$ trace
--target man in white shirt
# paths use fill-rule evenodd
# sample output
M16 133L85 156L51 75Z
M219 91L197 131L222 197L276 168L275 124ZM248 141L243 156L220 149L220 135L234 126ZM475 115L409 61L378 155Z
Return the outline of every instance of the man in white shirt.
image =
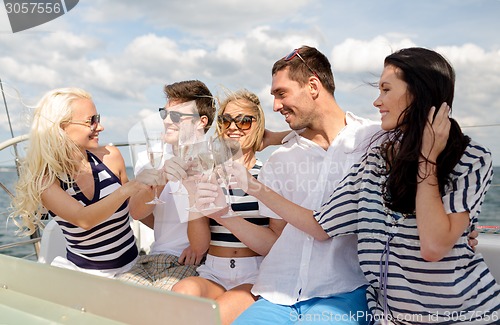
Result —
M196 269L204 256L203 252L195 252L190 248L187 234L188 208L188 195L171 195L180 187L180 182L168 181L165 186L158 187L159 197L165 204L145 204L153 199L155 193L153 188L143 191L130 202L130 213L133 218L141 221L154 229L154 242L148 255L140 256L138 261L130 271L121 275L119 279L139 284L170 290L174 284L185 277L197 275ZM172 144L176 145L179 132L179 123L189 120L200 125L200 128L207 132L213 121L216 110L212 94L203 82L196 80L188 80L167 85L163 88L167 98L166 106L160 109L158 118L162 117L165 128L167 147L171 148ZM141 164L140 159L133 170L136 175L148 164L147 159L143 159ZM174 173L183 168L169 169L167 165L164 169L168 173ZM152 177L161 177L158 171L151 170ZM181 178L178 174L177 177L170 177L170 179Z
M293 131L283 141L283 146L274 152L259 174L259 180L293 202L310 209L318 209L329 196L353 163L359 161L374 135L380 128L378 123L357 117L351 113L345 113L338 105L334 97L335 86L330 64L327 57L314 48L303 46L274 64L272 72L272 86L271 93L274 97L274 111L281 113ZM355 236L346 236L321 242L292 226L287 224L265 258L261 266L258 279L251 292L262 297L242 314L233 324L292 324L298 322L348 324L368 324L368 310L365 296L367 283L358 263ZM261 215L280 218L260 203Z

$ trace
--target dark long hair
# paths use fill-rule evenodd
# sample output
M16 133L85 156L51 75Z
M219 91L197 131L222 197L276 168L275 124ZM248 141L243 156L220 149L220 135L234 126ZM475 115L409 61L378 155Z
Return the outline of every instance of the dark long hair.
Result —
M388 140L382 146L382 153L388 164L388 177L386 187L389 194L386 198L388 206L392 209L404 213L413 213L415 208L418 166L422 143L424 129L428 120L428 115L432 106L436 107L436 113L444 101L452 108L454 94L455 74L453 69L446 59L434 51L422 48L407 48L396 52L386 57L384 64L396 67L399 78L407 83L408 91L411 95L412 102L401 115L398 123L398 127L388 132ZM437 158L437 174L440 193L444 193L444 187L449 181L449 175L458 162L471 138L463 134L459 125L454 119L450 118L451 126L449 137L445 148Z

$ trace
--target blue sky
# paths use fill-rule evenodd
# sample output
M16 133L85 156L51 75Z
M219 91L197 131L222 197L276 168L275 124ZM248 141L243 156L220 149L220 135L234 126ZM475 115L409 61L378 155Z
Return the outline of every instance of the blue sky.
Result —
M366 83L376 81L382 69L383 58L394 50L404 47L419 46L434 49L446 56L456 69L457 81L453 115L462 126L497 125L488 127L466 127L463 131L492 150L495 165L500 165L500 98L499 94L500 84L500 0L427 0L413 1L387 0L376 1L298 0L263 0L245 1L233 0L147 1L125 0L121 1L85 0L65 15L35 28L13 34L4 7L0 7L0 77L3 81L15 135L24 133L28 130L30 109L45 92L55 87L78 86L92 93L105 129L100 138L101 143L126 141L130 129L139 118L150 114L158 107L164 105L163 84L182 80L197 79L204 81L215 94L244 87L259 94L265 107L267 128L278 130L288 128L280 114L272 112L272 98L269 94L272 64L295 48L304 44L315 46L329 57L332 63L337 85L336 97L342 108L375 120L379 119L378 111L371 105L378 92ZM0 140L10 137L3 104L0 110ZM5 154L0 156L0 165L8 164Z

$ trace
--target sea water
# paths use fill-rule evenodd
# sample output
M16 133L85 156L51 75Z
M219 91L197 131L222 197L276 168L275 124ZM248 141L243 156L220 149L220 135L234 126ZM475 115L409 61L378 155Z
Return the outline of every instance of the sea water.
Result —
M486 196L479 219L479 225L500 225L500 167L494 167L494 175L493 182ZM21 237L16 234L17 226L10 220L8 220L10 200L10 196L0 187L0 246L10 243L22 241L29 239L28 237ZM0 167L0 182L7 187L10 192L14 193L15 182L17 179L17 174L15 168L8 168ZM29 256L34 254L34 249L32 244L26 246L18 247L2 250L0 250L0 254L3 254L21 257ZM127 168L127 173L130 178L133 173L131 168Z

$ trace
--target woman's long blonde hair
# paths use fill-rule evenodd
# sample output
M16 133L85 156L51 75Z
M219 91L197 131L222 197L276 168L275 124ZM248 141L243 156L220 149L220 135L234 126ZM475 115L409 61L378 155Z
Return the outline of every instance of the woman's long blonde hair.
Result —
M16 194L12 201L10 217L19 228L19 232L25 235L33 234L38 226L42 226L41 217L46 212L41 201L41 195L52 183L62 181L71 185L73 178L79 173L79 162L83 156L80 149L67 135L62 127L72 119L73 101L81 99L92 99L90 94L80 88L61 88L48 91L36 105L29 135L29 140L25 158L21 161L20 176L16 186Z
M256 119L256 125L255 136L252 140L251 147L253 152L257 152L261 148L264 135L265 127L265 121L264 112L261 106L260 100L257 95L253 93L246 89L241 89L234 92L228 94L226 98L220 103L219 107L220 107L217 115L217 119L224 114L227 105L231 102L242 108L248 108L252 110ZM220 123L217 122L216 131L218 135L222 135L223 133Z

